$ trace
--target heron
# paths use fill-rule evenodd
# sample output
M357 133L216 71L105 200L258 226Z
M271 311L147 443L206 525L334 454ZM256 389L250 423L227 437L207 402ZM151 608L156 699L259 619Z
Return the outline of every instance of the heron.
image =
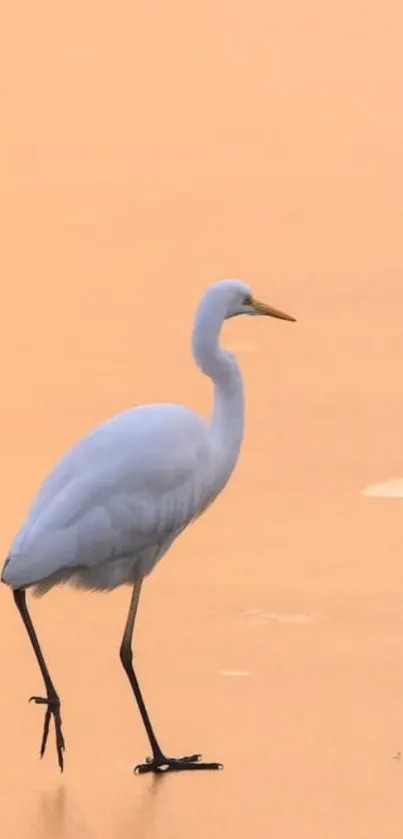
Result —
M256 299L247 284L236 278L216 281L203 294L196 313L192 335L192 346L195 363L214 385L213 409L207 421L184 405L163 403L136 406L107 419L86 435L62 457L40 487L24 522L14 539L2 570L2 582L9 586L30 641L43 679L45 696L31 696L30 701L45 707L40 756L45 755L52 718L55 731L56 750L59 769L63 772L65 745L62 727L61 702L44 657L26 601L26 590L32 588L34 596L41 596L63 582L88 591L111 591L122 585L131 585L132 594L120 647L120 659L130 684L151 747L151 756L134 768L137 774L221 769L222 763L202 761L200 753L178 758L166 756L155 733L134 668L133 634L142 583L183 531L209 507L229 481L238 459L244 432L244 397L241 370L235 355L220 347L220 331L225 320L241 315L266 316L294 322L293 317Z

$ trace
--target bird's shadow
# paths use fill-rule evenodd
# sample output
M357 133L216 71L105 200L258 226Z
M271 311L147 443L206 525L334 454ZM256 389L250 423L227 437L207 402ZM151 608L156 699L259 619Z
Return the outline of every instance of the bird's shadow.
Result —
M122 807L113 814L113 826L109 828L111 837L118 839L128 836L140 836L144 839L161 836L177 836L174 814L171 805L172 800L169 782L167 785L165 776L152 776L139 782L145 785L129 802L126 807ZM77 811L77 802L73 801L66 786L60 785L57 789L42 791L39 796L36 835L52 839L88 839L94 835L85 820Z
M140 836L144 839L150 839L150 837L173 837L177 835L174 820L174 815L170 805L171 799L170 784L166 783L167 779L164 775L151 775L147 780L147 784L136 801L140 801L137 807L133 807L132 799L125 813L121 813L115 821L114 839L120 839L127 836ZM142 778L141 782L146 781Z
M47 791L43 791L39 794L38 809L39 835L63 837L65 835L66 815L66 788L61 784L56 790Z
M58 788L50 791L41 791L38 804L38 828L37 835L54 839L87 839L90 835L90 831L83 819L77 817L66 787L61 784Z

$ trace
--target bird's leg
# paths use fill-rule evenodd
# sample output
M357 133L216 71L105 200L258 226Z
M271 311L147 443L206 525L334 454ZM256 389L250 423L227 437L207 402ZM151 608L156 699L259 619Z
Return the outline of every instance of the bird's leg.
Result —
M26 594L24 589L15 589L13 592L15 602L23 621L32 645L37 661L39 665L46 689L46 697L34 696L30 697L30 701L40 704L46 705L46 711L40 753L41 759L45 753L48 737L51 717L53 716L55 725L57 756L60 769L62 772L64 767L63 753L65 749L65 744L62 731L62 724L60 710L60 700L52 681L45 661L40 646L26 603Z
M195 754L180 758L166 758L155 736L133 667L133 658L132 641L134 625L137 611L142 581L140 579L134 586L127 619L120 649L120 659L127 675L144 724L152 751L152 757L146 759L146 762L135 767L135 774L154 773L163 773L169 771L201 770L222 769L222 763L201 763L201 755Z

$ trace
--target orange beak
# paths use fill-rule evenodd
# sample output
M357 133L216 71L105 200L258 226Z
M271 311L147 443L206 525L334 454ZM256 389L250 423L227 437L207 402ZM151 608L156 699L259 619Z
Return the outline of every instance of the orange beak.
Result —
M251 302L253 306L259 314L273 317L279 319L286 320L292 322L296 322L296 319L293 317L260 301L259 301L252 297Z

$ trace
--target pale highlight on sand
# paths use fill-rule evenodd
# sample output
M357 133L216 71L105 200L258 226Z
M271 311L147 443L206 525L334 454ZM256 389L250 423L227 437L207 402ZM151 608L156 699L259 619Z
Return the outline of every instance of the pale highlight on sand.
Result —
M394 478L389 480L368 486L363 490L363 495L368 497L379 498L403 498L403 478Z
M246 677L250 675L249 671L243 670L222 670L224 671L220 671L220 675L226 677Z

